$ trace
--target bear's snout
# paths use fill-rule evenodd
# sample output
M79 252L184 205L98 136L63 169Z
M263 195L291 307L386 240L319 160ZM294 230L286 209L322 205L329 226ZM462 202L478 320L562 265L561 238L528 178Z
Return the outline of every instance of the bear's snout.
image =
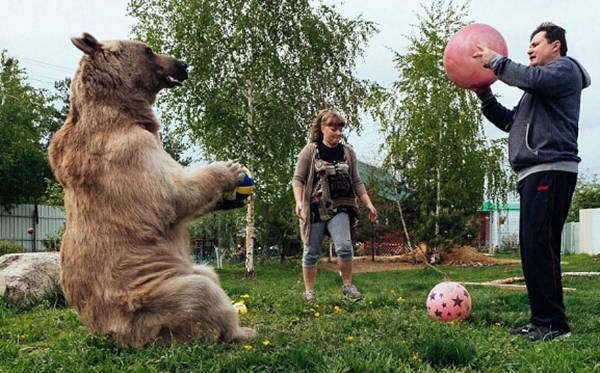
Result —
M179 60L177 63L178 68L180 68L187 71L188 64L185 61Z
M167 73L165 77L167 82L168 87L181 86L183 81L188 78L188 73L187 68L188 66L186 62L181 60L172 59L170 64L170 68L167 69Z
M177 76L178 77L180 81L182 81L188 78L188 72L187 67L188 69L188 65L185 61L179 60L176 62Z

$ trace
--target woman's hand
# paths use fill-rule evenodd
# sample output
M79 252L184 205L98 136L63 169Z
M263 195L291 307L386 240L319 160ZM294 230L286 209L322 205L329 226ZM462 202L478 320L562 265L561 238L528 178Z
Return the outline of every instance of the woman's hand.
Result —
M378 222L377 217L378 219L378 214L376 209L371 201L369 196L368 193L365 193L360 196L361 200L369 212L369 218L372 223L377 224Z
M302 204L300 202L296 202L295 212L297 216L300 221L303 221L304 219L302 215Z
M304 221L304 217L302 215L302 202L304 190L305 189L301 186L297 186L293 187L294 198L296 203L295 208L295 213L300 221Z
M378 224L378 213L375 207L371 204L369 205L366 206L366 207L369 212L369 218L372 223L377 224Z

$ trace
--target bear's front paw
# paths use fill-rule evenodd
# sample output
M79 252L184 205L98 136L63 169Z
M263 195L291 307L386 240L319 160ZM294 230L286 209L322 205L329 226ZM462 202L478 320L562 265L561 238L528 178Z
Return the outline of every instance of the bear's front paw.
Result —
M223 184L222 184L224 192L230 192L234 190L238 185L242 183L245 174L243 166L236 162L230 160L226 162L220 162L222 166L223 174Z

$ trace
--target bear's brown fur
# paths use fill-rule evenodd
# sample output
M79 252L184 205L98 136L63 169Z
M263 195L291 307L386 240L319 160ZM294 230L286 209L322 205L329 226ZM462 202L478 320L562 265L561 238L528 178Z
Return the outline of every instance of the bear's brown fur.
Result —
M157 131L159 124L151 108L159 90L180 85L187 77L187 64L165 55L155 54L143 43L131 41L100 42L85 32L82 37L71 40L84 54L71 85L70 110L66 122L53 137L49 149L49 158L54 174L63 187L67 223L61 246L61 284L67 300L94 333L114 338L119 344L135 347L156 343L167 345L173 342L188 342L201 335L214 340L230 341L252 337L255 333L253 329L240 327L237 315L211 267L193 265L186 226L193 218L218 208L224 193L232 191L243 179L243 169L239 164L231 162L216 162L198 171L188 173L163 150Z

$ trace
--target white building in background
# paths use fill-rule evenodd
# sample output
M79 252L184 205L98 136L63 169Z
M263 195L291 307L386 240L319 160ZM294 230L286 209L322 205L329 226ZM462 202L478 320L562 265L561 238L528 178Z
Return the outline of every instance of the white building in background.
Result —
M600 208L596 208L594 209L583 209L579 211L579 253L584 253L592 255L596 255L600 254Z
M513 202L497 205L491 202L485 202L482 207L480 218L481 223L480 241L483 246L491 248L493 252L497 249L514 250L518 249L519 216L520 212L518 202Z
M496 205L490 202L485 202L478 218L481 224L479 239L480 245L490 248L490 252L501 250L518 250L519 223L520 215L518 202ZM561 240L561 253L580 253L592 255L600 255L600 208L595 209L583 209L579 211L579 222L566 223L563 229Z

